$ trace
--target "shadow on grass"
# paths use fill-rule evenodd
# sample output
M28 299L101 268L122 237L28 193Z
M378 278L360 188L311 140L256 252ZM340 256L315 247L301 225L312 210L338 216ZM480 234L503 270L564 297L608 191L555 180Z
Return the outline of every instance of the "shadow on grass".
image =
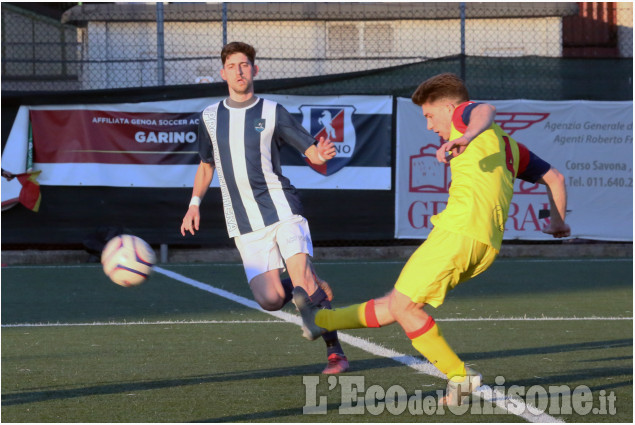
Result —
M8 406L39 402L58 399L68 399L80 397L123 393L202 384L207 383L213 383L234 382L244 380L275 378L290 376L316 375L321 373L324 364L305 365L279 368L256 371L237 372L150 381L111 383L78 388L50 390L46 389L20 392L2 395L2 406ZM388 358L380 358L355 361L351 365L351 371L362 371L376 369L382 369L394 367L401 367L401 365Z
M209 418L191 421L195 423L233 423L266 421L287 422L283 418L311 417L310 423L324 422L333 422L333 413L337 414L342 405L342 401L326 404L325 414L316 414L304 415L302 407L295 407L248 413L238 413L234 415ZM550 387L554 386L559 391L565 391L560 387L564 385L572 391L577 387L569 383L576 379L583 383L583 379L600 376L606 379L606 377L629 375L633 370L626 368L603 368L595 371L591 377L586 370L575 371L571 374L552 376L547 379L538 378L534 380L514 382L513 381L505 382L505 392L513 385L529 389L533 386L539 386L545 389L545 395L550 393ZM624 381L601 385L587 385L595 395L602 390L608 390L621 387L632 386L632 380L628 378ZM502 413L499 408L498 413L484 413L479 418L484 421L492 421L492 419L514 422L514 420L509 420L515 415L510 411ZM337 422L373 422L368 420L368 411L364 409L364 414L345 414L337 417L346 419ZM406 409L399 417L398 422L418 422L427 414L413 413ZM423 391L420 398L438 397L438 391ZM449 420L454 421L455 417L451 412L441 410L441 414L445 414ZM408 401L413 394L409 393L406 399ZM385 416L377 418L381 422ZM482 404L490 402L478 401ZM396 419L395 415L389 418ZM529 400L530 404L535 400ZM363 401L358 400L362 405ZM484 384L489 385L486 381ZM359 395L363 398L363 394Z
M531 347L507 350L500 350L481 352L459 353L460 357L465 360L488 359L501 358L519 356L525 356L571 352L583 350L594 350L598 349L603 350L613 348L633 347L633 339L626 339L621 339L606 341L581 342L579 343L555 345L542 347Z
M530 379L515 380L505 381L504 386L508 388L514 385L526 387L530 387L535 385L540 387L567 385L572 389L578 386L587 386L594 392L627 386L632 386L632 368L624 367L605 367L606 368L572 370L558 375L551 375L547 377L537 377ZM597 384L598 379L605 381L615 377L628 377L623 381L610 381L603 384Z
M124 393L212 383L234 382L245 380L276 378L287 376L319 375L324 365L320 363L255 371L236 372L149 381L112 383L79 388L50 390L46 389L20 392L2 395L2 405L7 406L27 404L59 399L68 399L91 396ZM632 347L632 339L620 339L618 340L559 345L545 347L496 351L480 353L466 353L462 355L465 359L490 358L569 352L592 349L604 349L608 347ZM620 367L597 368L581 369L546 378L536 378L535 380L519 382L506 382L505 385L559 385L564 383L579 382L583 385L585 379L625 376L632 376L632 368ZM226 418L217 418L209 421L218 422L236 422L250 420L258 420L302 414L301 409L294 408L251 414L243 414ZM401 367L402 365L389 358L379 358L360 360L351 362L352 372ZM611 382L604 385L590 385L594 391L632 385L632 379L624 382Z
M356 413L339 413L341 407L350 409L353 405L344 405L341 401L326 404L321 406L326 408L324 414L315 413L311 414L303 414L303 407L298 407L251 413L243 413L230 416L203 419L192 421L194 423L233 423L259 421L264 421L289 417L304 417L311 418L310 423L321 422L333 422L333 416L328 414L337 413L338 417L344 419L337 422L349 422L354 423L369 422L367 409L364 407L364 414ZM416 396L423 399L438 396L437 391L426 391ZM404 418L411 419L407 422L413 422L413 418L420 418L424 415L408 415L408 409L402 415L402 423ZM406 395L406 400L410 399L414 394L410 393ZM363 394L359 394L362 399L357 401L363 404ZM379 418L377 422L382 422L386 419ZM396 418L391 415L390 418Z

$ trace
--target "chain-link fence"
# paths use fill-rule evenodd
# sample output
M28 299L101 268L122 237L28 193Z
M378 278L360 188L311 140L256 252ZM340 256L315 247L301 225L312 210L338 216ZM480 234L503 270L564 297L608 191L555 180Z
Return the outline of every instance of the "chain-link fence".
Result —
M226 41L241 40L257 47L257 62L261 70L258 80L312 77L394 68L396 72L379 79L359 79L359 85L346 89L352 93L375 92L383 83L390 92L391 78L403 77L400 66L456 57L452 71L469 76L471 63L498 64L496 68L479 73L494 80L508 65L500 66L500 59L511 58L538 63L558 73L562 64L546 60L567 57L572 45L604 48L598 54L616 58L633 58L632 3L595 3L598 14L588 18L596 24L590 37L580 39L576 25L583 31L584 18L578 3L518 3L143 3L79 4L67 10L59 21L46 18L13 5L2 3L2 90L18 91L86 90L220 82L220 51ZM531 68L533 73L522 81L530 85L533 78L541 88L540 80L546 72ZM583 19L582 23L571 23L572 18ZM599 55L587 50L582 56Z

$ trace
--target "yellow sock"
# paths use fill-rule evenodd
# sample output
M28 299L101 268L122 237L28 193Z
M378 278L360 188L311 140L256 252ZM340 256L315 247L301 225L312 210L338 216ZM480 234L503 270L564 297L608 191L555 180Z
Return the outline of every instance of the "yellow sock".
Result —
M372 327L379 327L374 309L374 300L358 304L352 305L344 308L334 309L323 309L317 312L315 319L315 323L319 326L329 331L345 329L352 329Z
M406 334L411 339L413 347L450 379L456 376L466 376L465 365L447 343L440 330L431 316L427 323L420 330Z

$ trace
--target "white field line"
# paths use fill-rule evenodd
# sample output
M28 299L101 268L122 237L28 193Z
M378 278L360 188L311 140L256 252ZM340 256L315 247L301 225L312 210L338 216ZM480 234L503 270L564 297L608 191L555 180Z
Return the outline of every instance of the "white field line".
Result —
M576 263L583 262L633 262L633 258L531 258L497 258L496 263L504 262L527 263L547 263L570 262ZM67 269L89 267L101 267L101 264L71 264L65 265L38 264L34 265L8 265L1 267L4 269L27 269L48 268ZM346 265L357 264L361 265L400 264L404 264L407 260L388 260L366 261L345 260L341 261L322 261L318 260L314 261L315 264L326 265ZM242 263L238 262L226 263L204 262L200 263L174 263L162 264L167 266L190 267L207 267L211 266L224 267L243 267Z
M530 258L497 258L496 263L505 263L509 262L520 263L556 263L569 262L573 263L588 262L633 262L633 258L623 258L618 258ZM385 264L390 265L399 264L404 265L408 259L398 260L384 260L380 259L376 261L359 260L361 261L351 260L334 261L330 260L314 260L313 263L317 265L340 265L344 266L353 265L378 265ZM238 262L232 263L194 263L166 264L167 265L177 265L180 267L207 267L211 265L223 267L243 267L242 263Z
M468 318L435 318L435 321L440 322L481 322L496 321L494 322L503 321L612 321L633 320L633 317L620 317L622 316L608 317L593 316L583 317L545 317L547 316L539 317L528 317L490 317Z
M132 326L155 325L162 325L223 324L288 324L287 320L184 320L180 321L170 320L166 321L125 321L91 322L68 323L54 322L26 323L2 324L1 328L56 327L102 326ZM434 318L438 322L488 322L511 321L629 321L634 319L631 317L597 317L591 316L589 317L503 317L459 318Z
M442 373L430 363L421 359L406 355L339 331L339 340L378 356L389 358L425 374L445 379ZM258 304L251 300L162 268L155 266L155 271L169 277L200 289L220 296L294 324L301 325L301 320L299 316L280 311L264 311ZM539 423L562 423L565 422L540 411L533 413L539 410L531 406L527 407L522 400L514 400L513 405L522 407L522 413L518 414L510 412L530 422ZM493 402L496 406L509 411L507 407L509 400L505 394L492 390L488 385L483 385L473 393L487 401Z
M281 320L228 320L224 321L214 320L191 320L187 321L127 321L115 322L116 321L105 322L64 323L55 322L39 323L28 323L6 324L1 324L2 328L22 328L55 327L70 327L93 326L132 326L155 325L174 325L209 324L260 324L287 323Z

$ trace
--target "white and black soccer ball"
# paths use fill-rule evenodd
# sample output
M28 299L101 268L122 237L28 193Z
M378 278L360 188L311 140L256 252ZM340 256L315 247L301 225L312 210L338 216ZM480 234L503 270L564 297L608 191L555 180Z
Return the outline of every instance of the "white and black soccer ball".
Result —
M107 243L102 252L101 261L105 274L116 284L126 287L139 285L145 281L149 276L156 261L156 257L154 252L150 246L142 239L133 235L123 234L113 238Z

